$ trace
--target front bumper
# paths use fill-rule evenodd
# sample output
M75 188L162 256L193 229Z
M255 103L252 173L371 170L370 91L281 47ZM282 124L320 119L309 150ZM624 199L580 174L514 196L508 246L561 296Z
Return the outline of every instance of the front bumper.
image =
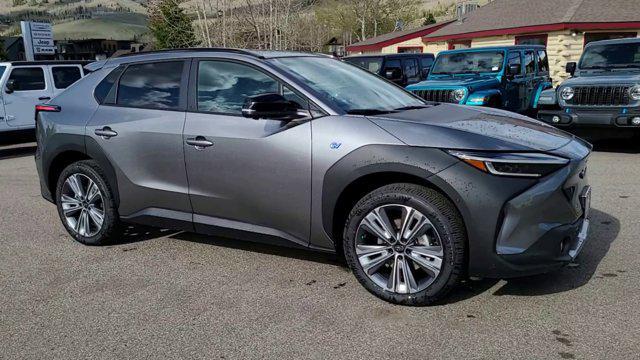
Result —
M436 176L454 187L455 194L448 193L462 213L467 229L469 257L468 274L472 276L491 278L510 278L545 273L559 268L571 262L581 251L587 240L589 221L590 195L586 169L590 147L577 139L553 153L571 159L567 166L541 179L522 179L487 175L465 164L454 165Z
M539 110L537 119L555 126L564 127L606 127L631 129L635 128L640 129L640 125L633 125L631 121L636 117L640 117L640 109L622 109L618 108L606 109L576 109L566 108L568 109L546 110Z

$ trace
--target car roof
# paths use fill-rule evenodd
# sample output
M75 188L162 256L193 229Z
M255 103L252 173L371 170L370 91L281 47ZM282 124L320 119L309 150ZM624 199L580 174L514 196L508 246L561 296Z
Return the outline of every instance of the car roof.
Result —
M640 38L625 38L621 39L617 39L603 40L590 42L585 46L604 45L624 44L631 43L640 43Z
M250 50L230 48L191 48L187 49L173 49L134 53L127 54L105 60L92 63L87 66L87 70L94 71L106 66L117 65L143 61L153 61L162 60L168 58L187 58L202 57L222 55L231 55L249 57L257 59L268 59L290 57L329 57L329 55L305 52L285 51L259 50Z
M9 61L0 63L0 64L5 65L20 66L49 65L86 65L92 62L91 61L79 60L39 60L37 61Z
M440 54L465 52L488 51L499 51L532 49L536 49L543 50L547 48L543 45L509 45L505 46L501 46L481 47L470 48L441 51Z
M344 57L344 59L362 58L379 57L416 57L414 56L423 57L431 57L435 56L431 53L375 53L367 53L365 54L352 55Z

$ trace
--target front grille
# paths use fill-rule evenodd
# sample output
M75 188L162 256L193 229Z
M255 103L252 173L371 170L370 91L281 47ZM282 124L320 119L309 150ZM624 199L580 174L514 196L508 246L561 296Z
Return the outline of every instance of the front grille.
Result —
M453 94L454 90L443 90L440 89L436 90L417 90L413 93L427 101L440 102L449 102L454 103Z
M629 86L581 86L573 88L575 92L573 98L569 103L573 105L584 106L620 106L629 105L630 101Z

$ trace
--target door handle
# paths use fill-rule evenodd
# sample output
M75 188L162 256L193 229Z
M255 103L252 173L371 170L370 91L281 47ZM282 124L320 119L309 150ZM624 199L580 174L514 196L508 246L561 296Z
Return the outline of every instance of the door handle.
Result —
M108 139L112 137L114 137L118 135L118 133L114 131L109 127L104 127L101 129L96 129L94 133L96 133L94 134L101 137L104 139Z
M196 136L198 137L186 139L187 144L195 147L196 149L201 150L214 145L214 143L210 141L208 141L205 137L201 136Z
M41 96L43 97L40 97L37 99L42 101L44 100L48 100L52 99L48 96Z

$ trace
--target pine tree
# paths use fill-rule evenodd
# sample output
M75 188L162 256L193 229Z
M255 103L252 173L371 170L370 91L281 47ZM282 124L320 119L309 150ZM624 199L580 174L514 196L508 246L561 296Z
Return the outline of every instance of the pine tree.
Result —
M183 9L179 6L180 0L156 0L149 3L149 28L155 40L155 45L156 49L186 48L195 46L197 43L190 18L184 13Z

